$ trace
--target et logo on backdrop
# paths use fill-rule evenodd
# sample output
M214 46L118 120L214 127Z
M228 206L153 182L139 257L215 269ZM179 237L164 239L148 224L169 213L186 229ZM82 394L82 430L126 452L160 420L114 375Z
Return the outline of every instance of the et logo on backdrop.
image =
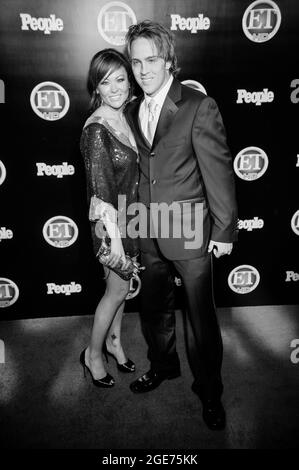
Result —
M242 20L242 26L244 33L248 39L256 43L261 43L270 40L277 32L281 23L281 13L279 8L273 0L257 0L250 4L244 13Z
M291 225L293 232L297 235L299 235L299 210L297 210L294 214L291 220Z
M181 82L181 83L194 89L200 91L205 94L207 95L207 92L205 88L200 82L191 79L187 79Z
M65 248L71 246L76 240L78 236L78 228L73 220L65 216L54 216L45 223L43 229L43 236L47 243L56 248Z
M0 159L0 187L1 185L4 181L6 177L6 169L2 161Z
M5 278L0 278L0 308L2 308L10 306L16 302L19 296L19 291L18 287L14 282L9 279Z
M252 266L248 265L242 265L233 269L230 273L228 277L228 284L231 290L239 294L246 294L251 292L258 286L260 279L260 275L256 268Z
M137 19L135 14L131 7L130 7L125 3L118 1L112 1L103 6L99 13L97 23L99 32L105 41L115 46L121 46L125 44L125 36L130 26L137 23Z
M47 81L48 82L43 82L34 87L31 93L30 100L31 106L34 112L41 118L45 120L52 121L58 120L65 116L68 111L70 103L69 97L67 93L63 87L55 82Z
M257 147L251 146L253 147L247 147L240 151L235 158L233 166L234 166L234 170L238 177L246 181L250 181L255 180L261 177L266 171L268 167L268 158L265 152L261 149Z

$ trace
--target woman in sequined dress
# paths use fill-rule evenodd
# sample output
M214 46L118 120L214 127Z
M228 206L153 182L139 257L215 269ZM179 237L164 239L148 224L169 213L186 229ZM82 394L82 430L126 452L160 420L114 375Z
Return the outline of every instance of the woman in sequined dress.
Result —
M121 211L125 211L130 204L137 202L138 168L137 150L133 135L122 112L132 96L132 77L130 64L122 54L113 49L106 49L97 53L91 61L88 78L88 84L91 95L91 115L85 123L82 133L80 147L85 163L88 199L90 203L89 217L91 221L92 236L95 254L101 245L101 239L99 231L99 221L103 224L111 240L111 252L109 266L114 268L121 259L124 268L128 267L125 254L135 258L138 253L138 243L136 238L131 238L123 233L124 227L118 226L117 213L119 206L119 195L126 204L121 206ZM136 365L126 356L122 347L120 334L125 298L129 290L129 281L125 281L111 269L104 267L106 283L106 290L96 309L89 346L81 352L80 359L84 372L88 370L95 385L101 387L112 387L115 382L112 376L106 372L103 357L103 351L107 360L107 352L115 358L118 369L124 372L133 372ZM130 216L126 216L126 222L130 222Z

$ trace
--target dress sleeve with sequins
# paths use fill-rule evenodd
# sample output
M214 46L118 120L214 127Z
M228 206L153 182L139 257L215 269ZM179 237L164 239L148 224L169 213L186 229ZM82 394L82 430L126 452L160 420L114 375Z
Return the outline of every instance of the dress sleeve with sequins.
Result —
M101 244L101 237L98 236L97 225L96 225L97 214L100 214L99 218L105 226L110 237L109 226L114 229L113 234L120 232L125 253L131 256L135 256L138 252L138 240L130 236L127 230L128 225L134 216L126 214L127 207L131 204L137 202L138 169L137 154L128 144L125 144L120 136L116 137L103 123L97 122L92 122L83 128L80 144L81 152L84 159L86 172L87 194L90 207L89 216L91 223L91 231L95 252L96 254ZM119 195L125 195L125 205L119 205ZM96 217L90 217L92 211ZM93 206L97 208L93 211ZM97 204L100 200L100 206Z
M105 126L93 123L84 128L82 133L80 145L85 164L88 199L94 196L103 201L110 204L117 210L118 196L118 189L116 186L115 170L109 149L109 136Z

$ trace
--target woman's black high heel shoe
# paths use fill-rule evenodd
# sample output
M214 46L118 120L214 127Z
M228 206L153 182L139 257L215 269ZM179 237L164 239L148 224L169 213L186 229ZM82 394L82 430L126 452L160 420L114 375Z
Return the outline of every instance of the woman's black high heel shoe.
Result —
M115 382L114 378L109 374L107 373L103 378L99 379L94 379L90 370L86 364L85 363L85 353L86 349L85 349L81 352L80 357L80 362L83 368L84 376L85 378L86 376L86 370L90 373L92 380L93 384L98 387L109 388L113 387L115 383Z
M108 362L108 355L112 356L116 361L118 370L119 370L122 372L130 373L135 371L135 363L129 359L124 363L123 364L119 364L116 359L114 355L108 351L106 343L104 341L103 348L103 353L105 357L107 362Z

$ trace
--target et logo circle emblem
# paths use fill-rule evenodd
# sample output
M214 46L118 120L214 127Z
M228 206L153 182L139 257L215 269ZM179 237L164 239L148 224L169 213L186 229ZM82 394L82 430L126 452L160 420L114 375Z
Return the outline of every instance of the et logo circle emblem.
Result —
M6 169L2 161L0 159L0 186L3 183L6 177Z
M299 235L299 210L297 210L294 214L291 220L291 225L293 232L297 235Z
M242 265L233 269L230 273L228 277L228 283L231 290L239 294L246 294L252 292L258 285L260 280L260 276L258 270L252 266L248 265Z
M277 32L281 23L281 13L279 8L273 0L257 0L250 4L243 14L242 25L243 31L248 39L256 43L262 43L271 39Z
M41 118L45 120L52 121L58 120L65 116L68 111L70 104L69 96L63 87L55 82L47 81L39 84L33 89L31 93L30 100L31 106L34 112Z
M71 246L76 240L78 236L78 228L73 220L65 216L55 216L50 219L44 224L43 231L43 235L46 241L52 246L56 248L65 248Z
M187 79L181 82L181 83L194 89L200 91L205 94L207 95L207 92L203 85L199 82L191 79Z
M19 291L18 287L14 282L9 279L5 278L0 278L0 308L8 307L14 304L17 300L19 296Z
M137 19L135 14L133 10L126 4L122 2L118 1L112 1L103 6L99 13L97 22L98 26L98 30L104 40L111 44L115 46L123 46L125 43L125 36L130 26L137 23Z
M259 179L267 170L269 161L267 156L265 152L261 149L257 147L251 146L253 147L247 147L240 151L235 158L233 164L234 170L238 177L246 181L251 181Z

